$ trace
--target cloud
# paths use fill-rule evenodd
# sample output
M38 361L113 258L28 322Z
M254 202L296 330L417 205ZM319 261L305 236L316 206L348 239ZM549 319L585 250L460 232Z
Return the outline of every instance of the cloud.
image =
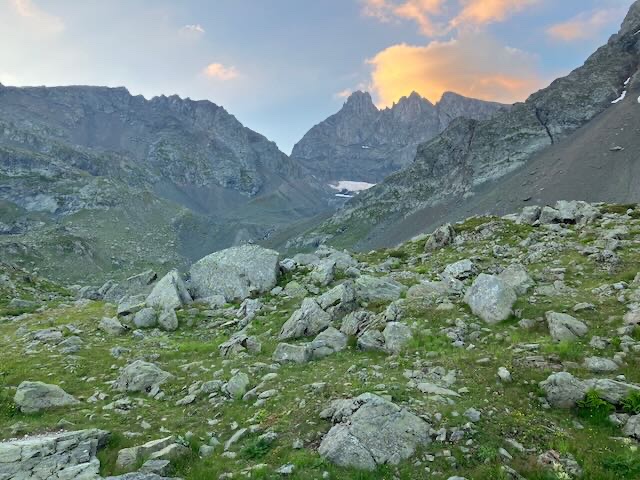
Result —
M363 13L384 22L395 20L411 20L417 23L422 34L432 37L448 34L454 29L474 26L503 21L511 15L540 2L542 0L363 0Z
M518 49L503 46L492 37L483 33L463 33L459 38L444 42L434 41L425 46L417 46L404 44L394 45L380 52L367 62L372 66L370 87L375 96L379 106L388 106L401 97L416 91L433 102L437 102L445 91L452 91L471 97L508 103L524 100L530 94L542 86L543 82L534 70L537 61L536 57Z
M341 91L334 94L334 98L339 99L344 99L349 97L353 92L353 90L351 89L345 89Z
M46 12L34 4L32 0L10 0L10 4L14 12L20 17L30 22L38 29L40 33L53 33L53 34L62 32L65 28L63 21L59 18Z
M552 39L568 42L587 39L596 36L606 27L620 20L624 15L624 9L612 8L610 9L600 9L581 13L565 22L563 22L553 25L547 29L547 33Z
M180 28L180 33L186 35L194 35L199 36L207 32L206 31L200 24L187 24Z
M215 79L226 81L234 79L239 77L239 73L234 66L226 66L220 63L212 63L205 67L203 71L204 75L210 78Z

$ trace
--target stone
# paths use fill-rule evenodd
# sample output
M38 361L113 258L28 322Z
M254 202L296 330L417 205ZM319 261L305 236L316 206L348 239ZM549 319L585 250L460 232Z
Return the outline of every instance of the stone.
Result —
M179 325L178 319L175 310L171 309L160 311L158 318L158 327L163 330L169 332L177 330Z
M350 400L343 400L332 404L333 411L331 418L334 425L323 438L318 450L319 454L336 465L372 471L378 466L387 464L396 465L412 456L418 447L426 446L430 443L429 430L431 426L419 417L389 401L369 392Z
M606 358L593 356L585 358L583 364L585 368L591 372L598 373L606 373L615 371L619 368L617 364L612 360Z
M163 278L156 283L151 292L147 297L145 302L147 306L163 310L171 310L179 308L187 304L191 303L192 299L183 280L177 270L172 270L166 274Z
M250 382L249 378L247 374L243 372L239 372L232 376L223 388L228 395L233 398L241 398L245 394L248 389Z
M600 212L597 208L586 202L582 201L561 201L556 202L555 208L558 213L558 216L563 223L583 225L590 223L601 216Z
M279 340L285 340L294 339L318 334L329 326L331 321L330 315L322 309L314 299L310 298L304 299L300 308L293 313L283 326L279 334Z
M544 381L540 382L539 386L545 393L547 400L552 407L568 409L576 406L576 402L583 399L588 389L587 385L567 372L559 372L551 375Z
M532 225L536 223L539 220L542 208L534 205L535 206L530 206L524 207L521 213L516 221L517 224Z
M150 307L146 307L136 313L134 316L133 322L137 328L154 328L157 324L158 320L157 315L155 309Z
M51 409L79 404L80 402L74 397L66 392L58 386L41 382L23 381L18 387L14 397L14 402L21 412L26 413L33 413Z
M347 335L332 327L328 327L328 328L316 336L314 340L307 345L308 351L309 349L311 359L317 360L338 352L343 351L347 346Z
M470 277L477 272L477 268L475 264L469 259L464 259L449 265L445 268L442 274L442 277L448 277L457 279L462 280Z
M133 314L146 307L146 297L143 295L135 295L131 296L126 296L120 299L117 308L117 316L123 316Z
M535 283L528 273L524 266L520 264L511 264L501 272L498 276L505 284L511 287L515 291L516 295L525 295L529 289L533 287Z
M243 245L216 252L205 257L194 264L190 270L190 287L195 298L204 298L214 295L223 295L228 302L244 300L252 295L269 292L276 285L280 269L278 258L278 252L255 245Z
M467 292L464 299L471 309L473 313L487 323L492 324L498 323L505 320L511 316L513 306L517 300L517 296L514 290L502 280L496 276L484 274L480 274L475 280L470 288Z
M451 224L445 224L434 231L429 237L425 245L425 251L433 251L444 247L451 244L456 237L456 233L454 229Z
M353 282L349 281L346 281L332 288L317 298L316 301L323 310L343 304L351 305L355 303L356 294Z
M549 206L546 206L542 208L540 215L539 220L541 225L556 223L561 223L562 219L559 211Z
M149 460L167 460L171 462L175 461L190 455L191 451L189 448L181 444L173 443L160 450L153 453L149 456Z
M382 333L384 340L384 348L388 353L397 354L401 352L406 345L410 342L413 337L412 331L406 324L397 322L388 322Z
M120 283L108 282L100 289L104 300L108 302L116 303L123 297L127 295L145 295L149 293L152 287L151 286L157 279L157 274L152 270L148 270L139 274L129 277Z
M84 345L84 343L80 337L76 336L67 337L61 342L57 346L61 353L66 354L74 354L80 351Z
M629 418L624 427L623 430L624 435L640 440L640 415L634 415Z
M341 326L340 331L347 335L360 335L370 328L382 326L382 319L372 312L365 310L359 310L350 313L344 317Z
M371 329L366 331L359 336L357 342L357 346L360 350L369 351L374 350L378 350L383 351L385 347L385 340L383 335L379 330Z
M309 362L311 359L311 352L307 344L299 345L293 345L285 343L279 343L272 357L275 362L282 363L296 363L300 364Z
M357 298L362 301L376 303L391 302L399 299L406 288L405 286L388 277L375 277L367 275L362 275L355 279L355 286Z
M310 275L310 280L315 283L321 286L326 286L330 284L333 280L335 276L336 265L335 261L327 258L318 261L315 265Z
M98 325L98 328L108 335L116 336L123 335L127 332L127 328L119 322L117 318L110 318L104 317Z
M220 355L223 357L233 357L243 352L247 352L253 354L260 353L262 349L262 345L255 336L249 336L243 331L235 333L229 340L222 343L219 347Z
M140 360L137 360L123 368L119 376L113 385L113 389L124 392L151 392L154 387L158 387L162 385L173 378L173 375L161 369L154 364Z
M504 367L499 367L497 374L497 375L501 382L505 383L509 383L512 382L512 377L510 372Z
M583 322L567 314L555 312L548 312L545 314L550 334L554 341L558 342L565 341L574 341L587 334L589 328Z
M628 397L631 393L640 393L640 386L610 379L586 379L584 383L586 390L598 391L599 397L614 405L621 405L622 401Z
M638 309L627 312L623 318L625 325L640 325L640 309Z

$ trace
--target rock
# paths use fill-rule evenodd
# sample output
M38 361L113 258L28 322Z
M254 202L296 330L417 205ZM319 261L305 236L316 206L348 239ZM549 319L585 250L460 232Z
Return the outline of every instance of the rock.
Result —
M84 343L80 337L76 336L70 336L58 344L58 348L62 354L74 354L80 351L84 345Z
M224 295L228 302L244 300L254 294L266 293L276 286L279 272L278 252L253 245L245 245L234 247L211 254L196 262L190 269L190 287L195 298L205 298L216 294Z
M55 328L49 328L34 332L32 336L33 340L41 343L57 345L63 340L63 335L61 331Z
M220 354L223 357L232 357L246 351L253 354L260 353L262 348L261 344L256 337L248 335L242 331L235 334L228 340L219 346Z
M321 260L315 264L313 270L310 275L310 280L315 283L321 286L327 286L333 281L335 274L336 265L335 261L327 258Z
M171 310L179 308L186 304L190 304L192 300L185 284L177 270L172 270L164 276L161 280L157 282L148 296L145 302L147 306L163 310Z
M162 370L154 364L140 360L136 360L124 368L117 379L113 384L113 388L119 391L125 392L151 392L154 387L158 387L165 383L173 378L171 374Z
M26 413L33 413L60 407L75 405L80 403L76 398L66 392L58 386L41 382L23 381L18 387L14 397L14 402L21 412Z
M539 206L528 206L524 207L516 222L517 224L532 225L536 223L539 220L542 208Z
M373 329L366 331L359 336L357 342L357 347L361 350L367 351L372 350L378 350L383 351L385 346L385 340L383 335L380 331Z
M451 244L456 237L456 233L453 227L449 224L445 224L434 231L429 237L425 245L425 251L431 251L439 249Z
M537 461L540 466L547 468L555 472L565 472L565 478L570 478L582 476L582 469L571 454L568 453L563 456L558 451L550 450L540 455L539 454Z
M374 470L377 466L387 464L396 465L412 456L417 448L430 443L429 431L430 425L412 413L374 394L366 393L353 399L339 402L340 408L333 412L332 419L334 425L323 438L318 450L319 454L338 466L369 470Z
M470 422L476 423L480 421L481 417L481 412L477 410L474 408L469 408L464 412L464 416L469 419Z
M314 265L320 261L320 257L318 255L306 253L299 253L294 256L293 259L294 262L299 265L304 266Z
M588 389L584 382L577 379L572 375L566 372L559 372L551 375L544 381L539 384L540 387L545 393L547 400L552 407L561 408L572 408L576 406L576 402L583 399Z
M583 363L585 368L590 371L596 373L603 373L612 372L618 370L618 365L613 361L609 359L601 357L586 357Z
M387 277L375 277L367 275L362 275L355 279L355 285L357 298L362 301L376 303L391 302L400 298L406 287L392 279Z
M306 288L296 281L288 282L284 289L284 293L287 297L294 298L303 298L309 294Z
M279 335L279 339L284 340L293 339L308 336L315 335L325 329L330 325L331 319L328 313L323 310L314 299L310 298L304 299L300 308L292 314L282 327Z
M373 327L382 326L382 321L378 316L371 312L366 310L359 310L349 314L344 317L340 328L341 332L347 335L356 335L358 336L368 329Z
M347 336L338 330L332 327L329 327L318 335L316 337L313 341L309 343L307 348L309 349L311 359L317 360L338 352L343 351L347 346Z
M175 310L171 309L160 311L158 318L158 327L163 330L171 332L177 330L179 324L177 316Z
M175 461L188 456L191 454L191 450L187 447L183 445L176 443L172 443L161 450L154 452L148 457L152 460L167 460L171 462Z
M554 341L558 342L563 341L574 341L583 336L588 332L588 327L584 323L569 315L555 312L548 312L545 314L550 334Z
M146 307L136 313L134 316L133 322L137 328L153 328L157 325L158 321L157 315L155 309L150 307Z
M504 367L499 367L497 374L497 375L501 382L505 383L509 383L513 381L512 380L511 373Z
M559 211L549 206L546 206L542 208L539 219L540 224L544 225L549 224L557 223L561 223L562 219Z
M98 450L104 447L107 443L109 435L106 431L94 429L77 431L49 433L23 439L0 442L0 478L10 480L27 479L68 480L99 480L100 462L96 456Z
M132 296L126 296L120 299L117 308L117 316L123 316L135 313L142 309L146 307L146 297L143 295L136 295Z
M627 312L623 318L625 325L640 325L640 309L638 309Z
M442 274L442 277L448 277L457 279L462 280L470 277L477 272L477 268L473 262L469 259L465 259L449 265L445 268Z
M498 278L513 289L517 295L525 295L529 289L533 287L535 283L528 273L524 266L520 264L511 264L497 276Z
M286 363L288 362L301 364L309 362L311 359L311 354L310 350L306 344L300 345L293 345L285 343L279 343L273 355L273 360L279 363Z
M631 437L640 440L640 415L634 415L629 418L623 429L623 432L627 437Z
M581 201L558 201L555 206L558 216L563 223L584 225L592 222L601 216L600 211L595 207L588 203Z
M640 393L640 386L610 379L589 379L584 381L585 389L596 391L602 399L614 405L620 405L631 393Z
M141 461L149 458L153 454L162 450L170 445L174 444L175 440L173 436L169 436L164 438L154 440L147 442L143 445L121 449L118 453L116 461L116 467L120 470L126 471L131 470Z
M98 326L99 329L112 336L117 336L125 334L127 330L116 318L108 318L104 317L100 322Z
M8 308L21 309L35 309L40 305L34 301L17 298L13 298L8 304Z
M496 276L484 274L480 274L475 280L465 296L465 301L470 307L473 313L489 324L494 324L506 320L513 313L512 308L518 298L515 291L502 280Z
M168 475L171 470L171 465L170 461L157 459L157 460L146 460L140 469L140 473L148 473L158 475Z
M397 322L388 322L382 333L384 340L384 348L388 353L397 354L401 352L406 345L410 342L413 337L412 331L406 324Z
M353 305L355 302L356 294L353 282L347 281L332 288L316 299L316 300L320 307L324 310L343 304Z
M223 388L226 393L233 398L241 398L247 390L250 383L249 376L243 372L239 372L232 376Z
M119 301L123 297L129 295L142 295L146 296L150 291L152 287L151 286L157 279L157 274L152 270L147 270L147 271L134 275L119 283L107 282L100 290L105 301L114 303Z

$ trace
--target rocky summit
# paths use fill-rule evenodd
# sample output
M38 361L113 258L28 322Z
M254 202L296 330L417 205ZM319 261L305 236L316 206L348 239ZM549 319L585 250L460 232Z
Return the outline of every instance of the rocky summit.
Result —
M188 276L170 268L166 274L147 270L125 280L96 285L59 285L4 261L0 263L0 479L44 479L125 480L265 478L568 479L637 479L640 475L640 368L640 206L564 201L552 206L530 207L503 217L474 217L440 227L393 248L354 253L326 248L289 257L259 246L233 247L195 261Z

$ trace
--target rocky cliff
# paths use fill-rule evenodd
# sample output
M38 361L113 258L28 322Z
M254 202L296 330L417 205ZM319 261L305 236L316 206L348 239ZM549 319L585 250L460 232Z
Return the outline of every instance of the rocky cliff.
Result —
M487 118L506 107L500 104L467 98L450 92L445 93L440 101L435 104L415 93L401 99L391 107L380 110L375 106L369 93L357 91L349 97L340 111L314 127L294 146L291 157L303 165L315 176L325 181L355 180L376 183L381 181L390 174L409 164L414 159L417 145L431 139L444 130L452 120L461 116L476 119Z

